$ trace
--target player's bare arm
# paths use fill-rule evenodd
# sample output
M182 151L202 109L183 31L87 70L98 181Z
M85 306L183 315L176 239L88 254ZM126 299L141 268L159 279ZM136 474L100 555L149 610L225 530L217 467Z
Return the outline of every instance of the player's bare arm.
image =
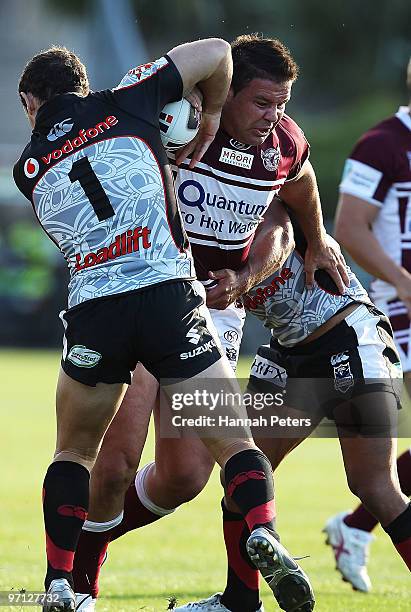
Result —
M293 231L289 217L282 203L278 198L274 198L264 215L264 220L257 229L250 250L246 265L238 270L223 269L209 272L210 278L218 281L218 285L207 292L207 305L211 308L224 309L249 290L282 266L294 247Z
M194 140L180 151L176 159L177 164L181 163L189 154L193 153L190 163L190 169L201 159L214 138L219 126L222 108L227 96L232 76L231 46L222 39L212 38L184 44L172 49L168 54L177 67L181 75L183 82L184 93L188 94L197 85L203 94L202 111L202 120L199 132Z
M335 226L336 239L340 242L357 264L370 274L395 286L400 300L405 304L411 318L411 274L403 267L395 263L382 247L372 231L372 223L380 211L378 207L362 199L344 192L340 197L337 210Z
M308 244L305 259L306 286L312 286L314 282L314 274L317 269L322 269L327 271L333 279L342 294L345 286L349 286L349 282L344 259L341 253L332 248L325 240L325 232L319 194L314 170L310 162L306 161L298 178L285 184L280 190L279 195L294 212L307 240Z

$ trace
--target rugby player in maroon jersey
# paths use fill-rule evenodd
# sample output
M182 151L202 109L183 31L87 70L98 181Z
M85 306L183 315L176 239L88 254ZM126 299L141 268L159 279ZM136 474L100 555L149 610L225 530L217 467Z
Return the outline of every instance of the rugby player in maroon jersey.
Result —
M307 285L313 285L315 269L327 269L341 292L348 281L340 253L326 245L319 196L313 169L308 159L309 146L301 130L284 112L298 69L289 52L279 41L251 36L241 36L233 44L234 76L222 117L222 125L211 147L194 169L185 161L184 154L177 157L176 190L185 224L192 246L198 276L207 288L207 301L222 345L233 367L237 360L245 313L242 305L236 304L237 298L281 265L292 247L291 232L286 214L274 197L278 192L294 211L308 241L305 265ZM156 462L143 467L134 479L146 433L148 421L157 392L157 383L139 366L134 375L134 380L118 413L106 435L91 481L91 501L89 519L84 526L74 565L75 586L85 610L93 610L98 591L98 574L108 543L126 532L154 521L173 512L178 505L193 498L203 488L209 477L214 461L197 440L188 438L180 440L161 438L159 431L159 404L153 409L156 426ZM311 594L297 584L287 597L280 597L287 610L309 610L312 605ZM251 611L261 609L258 590L240 583L236 591L243 610ZM274 219L273 223L260 223L264 217ZM146 421L140 421L145 409ZM140 394L143 384L147 394ZM250 568L254 585L254 569ZM253 239L257 230L258 240Z
M377 307L388 315L393 328L395 343L400 356L404 375L404 385L411 398L411 159L411 103L399 108L398 112L365 132L358 142L346 163L340 189L340 197L335 226L337 238L357 263L374 277L369 293ZM378 523L377 519L361 504L354 512L344 511L330 518L325 527L328 542L333 548L337 566L343 577L356 589L367 592L372 588L366 565L369 554L369 546L373 539L371 533ZM410 448L398 458L397 466L401 489L407 496L411 495L411 453ZM407 86L411 97L411 59L407 71Z
M180 99L198 83L204 95L204 111L197 141L190 147L192 167L200 160L217 130L230 83L232 63L230 45L219 38L180 45L164 57L129 71L117 88L90 93L85 67L74 53L57 46L34 56L27 64L19 81L19 94L33 132L13 172L16 185L29 200L42 227L64 254L71 274L67 310L60 315L65 327L62 358L56 398L57 437L55 454L44 479L43 496L47 561L45 612L75 611L72 570L78 539L89 509L89 477L102 439L124 395L138 361L162 384L162 392L172 395L177 387L181 391L210 377L221 379L223 385L238 393L229 363L221 351L203 299L204 289L193 275L193 262L177 208L168 161L161 142L158 116L166 103ZM213 437L203 441L222 468L230 495L236 500L252 529L253 560L258 565L277 567L277 555L295 565L276 537L273 519L275 514L272 475L268 460L254 445L248 427L237 427L238 437ZM297 567L299 587L313 598L307 576ZM247 414L241 402L228 408L233 417ZM183 356L191 351L193 338L198 349L194 359L183 362ZM284 569L282 584L288 590L288 573Z

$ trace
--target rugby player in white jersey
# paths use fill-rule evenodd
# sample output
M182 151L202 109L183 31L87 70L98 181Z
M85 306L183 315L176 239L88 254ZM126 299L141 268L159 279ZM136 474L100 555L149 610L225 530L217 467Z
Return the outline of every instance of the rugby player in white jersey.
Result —
M312 285L315 268L328 269L341 291L347 281L343 261L338 250L334 251L325 243L320 204L314 172L308 159L308 145L300 128L284 112L298 68L287 50L279 41L244 35L233 42L234 75L222 117L222 126L209 150L195 168L180 155L176 167L176 189L185 225L192 247L197 274L208 290L207 300L222 345L233 367L237 362L245 311L235 299L279 266L289 253L291 243L287 233L288 223L280 204L272 199L279 191L297 215L309 243L305 264L308 285ZM75 589L84 595L84 609L92 609L93 602L87 601L87 592L94 601L98 591L98 573L109 541L131 529L144 525L170 513L180 504L190 499L204 487L214 462L196 439L175 440L162 438L157 427L156 462L145 466L124 495L138 465L151 407L157 392L155 381L138 368L134 380L144 379L145 397L133 384L107 434L92 477L90 519L85 525L74 564ZM297 584L286 605L286 609L310 609L309 593ZM255 232L264 215L277 218L277 224L263 225L253 242ZM146 408L147 420L143 423L136 421L135 403L141 404L140 416ZM250 610L260 608L259 600L252 593L247 605ZM155 420L158 427L159 413L155 408Z
M89 476L105 432L123 398L138 361L160 382L166 395L214 376L230 389L237 390L228 361L222 355L202 296L203 288L196 289L192 258L175 199L170 168L161 142L158 117L165 104L180 98L198 84L204 95L204 110L198 138L192 146L191 166L200 160L216 133L230 83L232 65L230 45L219 39L210 39L179 46L160 59L132 69L115 89L90 93L85 67L74 53L57 46L34 56L26 66L19 81L19 95L33 130L30 141L14 168L15 183L30 201L41 225L65 256L71 273L67 310L60 314L66 330L56 400L57 424L56 453L44 479L43 498L47 556L46 593L43 608L45 612L74 611L76 607L72 576L74 553L89 507ZM222 468L226 485L253 529L253 556L256 546L265 554L270 550L272 568L278 567L277 554L291 563L291 558L275 537L272 473L267 458L254 446L248 428L238 427L235 437L205 438L203 443ZM311 593L308 578L299 570L300 587ZM228 409L233 416L247 414L241 403ZM183 356L191 351L193 336L196 342L195 358L185 361ZM286 571L281 584L289 582ZM178 379L178 385L163 382Z
M404 385L411 398L411 159L411 104L400 107L395 116L386 119L363 134L346 163L340 189L340 197L336 220L336 236L355 261L373 277L370 294L377 307L389 316L394 333L394 338L404 373ZM377 519L361 504L354 512L344 511L330 518L325 527L328 542L333 548L337 566L343 576L356 589L367 592L372 588L366 565L373 537L371 533L378 523ZM408 449L398 459L397 466L402 492L411 496L411 453ZM408 65L407 80L408 89L411 97L411 59Z

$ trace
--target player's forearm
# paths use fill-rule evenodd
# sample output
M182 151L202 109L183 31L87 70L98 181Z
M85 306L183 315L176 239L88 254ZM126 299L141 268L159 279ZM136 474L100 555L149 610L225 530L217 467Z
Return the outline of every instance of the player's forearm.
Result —
M341 223L337 225L335 236L337 240L346 250L356 263L360 266L368 273L375 277L395 285L399 283L404 275L408 275L405 269L395 263L385 252L372 232L368 225L351 224L350 226Z
M286 212L282 210L280 215L275 220L272 216L265 218L264 222L260 225L252 243L246 265L240 272L240 274L243 280L244 292L248 291L253 287L261 282L282 266L294 248L294 239L292 227L290 220Z
M315 174L310 162L306 162L304 174L296 181L284 185L280 191L280 196L294 213L307 241L308 245L314 248L316 245L324 240L325 232L320 199Z
M198 82L198 86L203 94L203 101L202 105L204 113L210 113L212 114L220 112L226 100L231 82L232 74L232 68L231 47L228 52L224 53L216 65L213 71L208 78Z
M226 41L216 38L210 38L180 45L171 50L168 54L176 65L181 75L185 94L191 91L195 85L199 86L204 96L203 105L203 112L210 113L219 113L226 99L232 76L232 68L231 47Z

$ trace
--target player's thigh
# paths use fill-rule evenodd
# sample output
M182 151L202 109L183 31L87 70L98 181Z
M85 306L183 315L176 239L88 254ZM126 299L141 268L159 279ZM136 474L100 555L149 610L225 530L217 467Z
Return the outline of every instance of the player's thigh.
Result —
M56 398L57 434L56 452L71 451L78 450L90 456L94 456L104 434L119 405L127 387L122 383L112 384L99 383L94 387L83 384L73 379L61 369L58 380Z
M247 392L252 398L248 403L248 415L254 419L257 415L263 424L257 428L252 428L253 437L256 445L268 456L274 471L284 458L313 432L323 417L322 411L311 404L309 412L301 408L288 405L287 400L290 391L295 391L294 387L299 385L299 381L292 378L293 370L291 362L285 359L281 351L270 344L260 346L251 366ZM294 397L298 400L299 394L294 392Z
M172 412L165 397L162 398L160 410L160 402L156 405L154 416L156 436L155 447L155 463L156 477L162 481L165 485L174 489L179 488L191 491L196 494L201 491L210 477L215 461L201 439L192 431L189 436L175 437L166 437L162 435L162 420L172 418ZM164 414L168 410L168 415Z
M94 478L99 472L103 479L108 472L118 471L124 478L124 471L130 472L132 476L138 467L143 447L146 440L150 419L157 397L159 386L157 380L139 363L133 374L131 386L129 386L121 404L105 435L93 473Z
M355 427L337 425L344 464L350 489L358 495L365 491L380 489L388 484L397 482L396 470L397 448L396 429L398 410L396 396L392 393L382 391L364 394L352 399L347 410L355 410Z

